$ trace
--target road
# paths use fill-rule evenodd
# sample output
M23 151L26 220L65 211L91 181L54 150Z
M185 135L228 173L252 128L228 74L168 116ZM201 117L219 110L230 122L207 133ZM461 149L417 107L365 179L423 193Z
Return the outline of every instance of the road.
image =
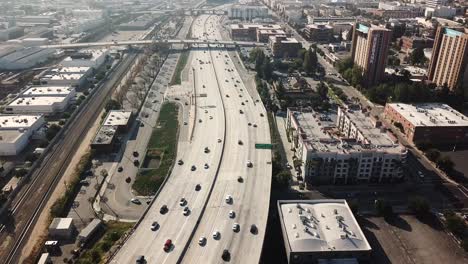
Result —
M0 241L7 241L10 243L3 243L0 249L0 255L6 258L6 263L16 263L18 259L17 255L20 251L30 232L40 212L63 172L66 168L69 160L73 155L80 142L92 124L93 123L88 121L97 118L112 90L115 84L128 68L138 54L128 54L123 60L116 70L109 76L109 80L91 97L86 107L82 108L79 114L66 130L36 170L31 177L31 183L18 194L12 204L12 215L11 222L13 225L8 224L1 230L0 237Z
M144 218L110 263L133 263L138 255L144 255L149 263L174 263L178 262L197 263L220 263L222 251L227 248L231 253L231 260L235 263L257 263L260 256L268 213L271 178L271 150L255 150L254 143L270 143L269 128L265 110L260 102L256 102L258 95L254 95L255 100L248 93L237 72L227 51L220 49L211 49L205 46L191 51L192 55L190 78L196 92L195 106L196 116L188 126L195 125L193 138L180 138L178 148L178 158L184 161L184 165L176 165L166 184ZM207 30L209 39L221 38L218 30L218 16L200 16L193 25L191 35L202 38ZM179 205L180 198L185 198L190 211L188 216L182 215L183 207ZM173 244L169 252L162 250L166 239L171 239ZM249 234L250 224L255 224L258 228L258 234ZM208 240L202 248L198 244L199 236L205 236ZM149 230L153 221L157 221L161 227L156 231ZM214 230L221 232L220 239L214 241L211 235ZM240 223L240 232L236 233L231 229L234 222ZM166 214L160 214L159 209L166 204L169 210ZM232 204L227 204L224 199L229 193L233 198ZM233 220L228 217L229 210L233 210L237 213ZM247 168L247 160L252 160L253 168ZM202 185L199 191L194 190L196 184ZM196 165L196 171L191 171L191 165ZM242 176L244 182L238 182L238 176ZM209 153L204 153L205 146L209 148ZM207 162L209 169L202 168ZM242 139L242 145L237 143Z

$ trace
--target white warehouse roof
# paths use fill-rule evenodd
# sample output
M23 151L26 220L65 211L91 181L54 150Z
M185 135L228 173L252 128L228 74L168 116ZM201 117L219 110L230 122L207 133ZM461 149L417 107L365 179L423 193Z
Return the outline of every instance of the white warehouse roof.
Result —
M415 126L426 126L430 127L445 126L468 126L468 118L460 112L445 104L439 103L410 104L399 103L391 103L387 105L392 108L407 120Z
M24 92L23 91L22 96L26 97L27 95L28 97L35 96L66 96L72 92L75 89L69 86L34 86L29 88Z
M283 232L287 232L283 235L287 241L292 252L314 252L337 251L370 251L371 248L345 200L279 200L278 205Z

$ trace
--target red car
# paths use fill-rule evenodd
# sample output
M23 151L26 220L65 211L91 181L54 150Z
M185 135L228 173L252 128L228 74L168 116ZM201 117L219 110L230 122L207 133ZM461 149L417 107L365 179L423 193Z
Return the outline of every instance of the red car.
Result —
M163 248L165 252L168 252L170 249L172 245L172 241L173 240L170 239L166 240L166 241L164 245L164 248Z

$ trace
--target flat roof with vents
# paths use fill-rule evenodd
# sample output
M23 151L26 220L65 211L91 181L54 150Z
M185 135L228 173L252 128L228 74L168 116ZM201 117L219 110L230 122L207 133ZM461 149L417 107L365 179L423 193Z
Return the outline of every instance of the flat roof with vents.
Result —
M460 112L445 104L439 103L410 104L399 103L391 103L386 105L392 108L412 124L416 127L420 126L421 127L448 127L458 126L463 127L468 126L468 118Z
M38 96L66 96L72 92L75 89L69 86L33 86L24 91L21 96L25 97Z
M125 126L127 125L132 113L131 111L115 110L111 110L106 117L105 121L104 121L103 125L110 126Z
M40 96L36 97L21 97L17 98L10 103L9 106L29 106L27 105L36 106L49 106L57 103L61 103L66 100L68 100L68 98L61 96L53 96L55 97L49 96Z
M25 129L28 128L32 126L37 122L42 122L42 115L0 115L0 130L16 130L21 128Z
M290 252L320 252L337 251L342 252L359 251L370 252L372 249L345 200L339 200L325 199L323 200L279 200L278 203L279 214L283 232L283 236Z

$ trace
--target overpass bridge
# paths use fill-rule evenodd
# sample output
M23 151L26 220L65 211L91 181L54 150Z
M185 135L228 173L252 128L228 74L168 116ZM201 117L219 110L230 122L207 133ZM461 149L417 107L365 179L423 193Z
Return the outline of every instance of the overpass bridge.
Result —
M164 40L135 40L123 41L101 42L75 43L60 44L46 45L38 46L44 48L53 48L68 49L85 48L98 47L105 46L103 47L120 46L144 45L161 44L167 44L172 45L181 44L190 46L195 45L211 45L226 46L230 46L259 47L263 47L267 45L266 43L243 41L221 40L210 40L190 39L186 40L172 39L168 39Z

